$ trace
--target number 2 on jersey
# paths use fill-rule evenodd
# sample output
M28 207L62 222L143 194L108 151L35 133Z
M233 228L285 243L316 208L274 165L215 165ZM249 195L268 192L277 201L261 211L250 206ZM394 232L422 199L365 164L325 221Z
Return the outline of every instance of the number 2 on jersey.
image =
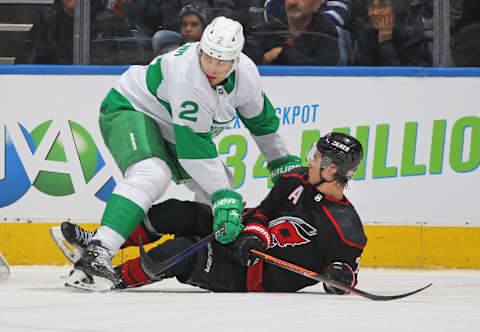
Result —
M195 122L197 121L197 117L189 116L192 114L194 114L198 112L198 104L192 101L186 101L181 104L181 107L185 109L184 111L180 112L179 117L185 120Z

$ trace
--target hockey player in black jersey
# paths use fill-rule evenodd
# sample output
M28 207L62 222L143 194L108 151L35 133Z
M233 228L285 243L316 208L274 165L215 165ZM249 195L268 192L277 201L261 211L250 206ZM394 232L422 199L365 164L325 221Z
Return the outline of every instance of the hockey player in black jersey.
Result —
M155 241L164 233L175 234L175 238L149 250L147 254L149 259L135 258L115 268L119 279L117 288L137 287L167 278L176 277L180 282L197 286L211 291L242 292L250 291L281 292L294 292L317 282L256 259L250 250L255 249L281 259L324 274L328 277L352 286L356 285L360 257L367 241L360 218L351 203L344 195L344 189L363 158L363 150L360 142L353 137L342 133L329 133L311 146L308 155L308 167L297 168L280 178L260 205L243 214L243 231L234 242L224 245L215 241L169 268L159 276L153 275L154 265L166 260L211 232L213 217L209 206L193 202L171 199L152 207L147 217L128 239L125 245L138 245L139 237L144 244ZM75 240L75 236L87 239L89 234L81 234L84 230L70 223L64 223L61 229L68 241L81 248L83 244ZM324 284L325 292L344 295L344 291Z

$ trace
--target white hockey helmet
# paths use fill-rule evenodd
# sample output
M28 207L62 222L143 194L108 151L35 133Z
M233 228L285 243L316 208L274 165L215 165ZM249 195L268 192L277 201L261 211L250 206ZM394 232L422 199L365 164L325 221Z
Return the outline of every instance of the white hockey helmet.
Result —
M205 29L201 37L200 46L201 51L208 55L221 60L235 60L231 71L233 71L238 63L244 44L245 39L243 33L243 28L241 24L236 21L223 16L219 16L214 19Z

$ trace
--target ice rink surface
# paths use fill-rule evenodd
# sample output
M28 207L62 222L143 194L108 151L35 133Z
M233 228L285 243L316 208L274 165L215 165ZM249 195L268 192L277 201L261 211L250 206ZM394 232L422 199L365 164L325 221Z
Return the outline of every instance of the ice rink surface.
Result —
M415 270L361 269L358 288L368 292L386 295L401 293L418 288L433 281L433 286L422 292L403 299L386 302L376 302L355 295L339 296L325 294L321 285L308 288L298 293L287 294L247 293L213 293L178 283L175 279L167 280L142 288L110 293L86 293L65 289L60 276L68 272L71 267L35 266L13 266L11 278L0 282L0 332L39 331L92 332L123 331L133 332L154 331L220 331L224 332L247 331L325 331L332 332L345 331L362 332L383 331L387 332L430 331L466 331L471 332L480 331L480 271L456 270Z

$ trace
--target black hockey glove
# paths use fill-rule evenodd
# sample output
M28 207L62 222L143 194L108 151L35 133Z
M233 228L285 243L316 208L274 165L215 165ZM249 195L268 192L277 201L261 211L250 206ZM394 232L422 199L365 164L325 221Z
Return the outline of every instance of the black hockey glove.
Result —
M266 245L264 240L258 235L254 233L248 232L242 232L232 244L231 247L235 258L243 265L248 266L252 265L256 262L257 258L250 250L253 249L263 252L265 252L267 246Z
M324 271L324 275L329 279L335 280L345 284L353 288L356 283L355 275L352 268L348 264L341 262L334 262L328 266ZM325 284L323 284L324 289L327 293L341 295L347 294L350 292Z

